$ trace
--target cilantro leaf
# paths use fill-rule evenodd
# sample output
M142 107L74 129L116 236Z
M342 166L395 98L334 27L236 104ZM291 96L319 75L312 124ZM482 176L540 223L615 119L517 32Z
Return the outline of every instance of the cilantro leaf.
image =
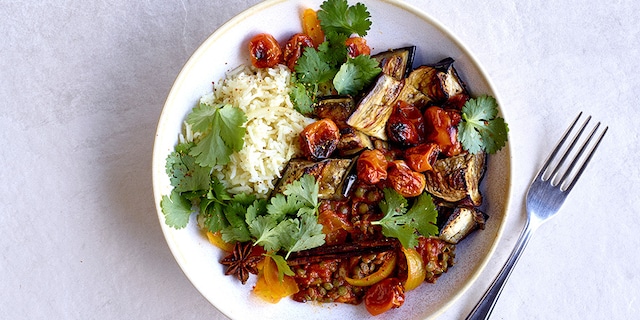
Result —
M218 106L214 105L214 106L203 103L198 103L198 105L192 109L191 113L187 114L186 122L192 126L192 130L199 132L208 132L212 125L214 116L216 115L218 110Z
M301 200L304 205L313 208L317 208L318 206L319 185L317 184L314 176L308 174L304 174L300 179L295 181L290 184L284 189L283 194L290 197L295 197Z
M200 205L199 212L197 218L197 222L200 228L212 232L216 232L221 230L229 226L229 224L226 219L223 212L222 207L223 204L219 202L215 199L210 199L206 198L201 200Z
M187 154L190 144L181 144L175 149L180 151L173 151L167 156L165 168L170 180L171 185L179 192L197 191L208 190L210 168L200 166L195 161L195 159Z
M354 95L370 84L381 71L378 61L367 55L359 55L354 58L349 60L344 64L340 68L333 80L334 87L338 92L339 94Z
M192 212L191 208L192 206L191 202L184 198L179 192L174 189L169 196L162 196L160 205L165 219L165 223L169 226L178 229L184 228L188 224L189 218Z
M322 232L323 226L319 224L315 215L306 213L300 216L300 218L286 220L277 226L284 225L279 231L281 232L280 239L283 249L287 250L286 259L291 252L296 252L313 248L323 245L325 242L325 234Z
M234 151L238 151L242 149L244 142L243 138L247 129L243 125L247 120L246 116L242 110L229 105L226 105L219 109L217 117L214 117L214 125L219 126L220 128L220 133L226 145L227 145Z
M246 130L243 126L247 119L243 111L230 105L211 105L200 103L187 117L186 122L192 126L193 130L202 134L200 138L190 150L189 155L194 156L197 163L204 167L212 167L218 164L224 165L230 161L229 157L234 151L238 151L242 148L244 135Z
M462 109L462 120L458 126L458 136L461 143L464 148L471 153L479 153L484 151L490 154L495 153L505 146L508 138L508 126L504 119L498 116L497 102L493 97L484 95L466 102Z
M229 223L228 227L222 229L222 239L226 242L245 242L251 240L251 235L245 222L246 208L241 203L235 202L231 202L223 207L224 216Z
M307 115L313 113L313 101L304 85L300 83L295 83L291 86L290 93L290 97L295 108L299 113Z
M247 211L246 220L251 236L255 239L254 244L262 245L267 251L276 251L283 250L287 251L287 258L290 252L303 250L319 246L324 244L324 233L322 233L322 225L317 222L318 195L319 187L314 177L310 175L303 175L301 178L286 186L283 194L277 194L271 198L268 204L262 199L264 203L260 204L258 199Z
M224 202L232 199L231 196L226 190L224 186L217 178L213 177L212 176L211 181L210 190L207 195L207 198L210 199L214 200L222 204L224 204Z
M256 239L254 242L255 245L262 245L266 251L276 251L280 249L281 245L279 235L279 230L275 228L279 225L276 219L272 216L258 216L249 222L249 229L251 233Z
M379 205L385 215L382 219L372 222L373 225L381 225L383 236L397 238L405 248L414 248L418 243L418 237L417 232L425 236L434 235L438 233L438 229L435 223L437 219L437 212L430 196L423 193L417 198L409 211L406 209L408 204L406 199L390 187L383 190L385 198L381 201Z
M405 216L407 220L406 223L409 224L414 225L417 231L424 236L437 235L439 231L437 225L437 221L438 213L433 200L430 195L426 193L423 193L417 197L415 201Z
M312 47L306 47L297 62L295 69L297 76L297 80L302 83L309 85L316 85L320 83L329 82L335 75L336 71L324 58L317 50Z
M269 214L274 216L278 219L284 219L286 216L296 214L300 208L304 207L304 203L298 199L294 197L287 197L282 194L277 194L271 198L270 203L266 207Z
M346 0L325 0L322 4L317 14L321 26L325 33L333 32L342 33L347 35L356 34L362 36L366 35L371 25L370 15L365 5L361 3L351 6L349 6Z
M326 40L318 46L318 50L322 59L334 68L336 68L346 61L348 57L348 50L346 45L347 35L340 33L330 32L326 34Z
M275 262L278 269L278 277L279 281L283 281L284 277L284 275L293 276L296 274L294 273L286 262L286 261L282 256L275 254L266 254L266 256L269 256Z

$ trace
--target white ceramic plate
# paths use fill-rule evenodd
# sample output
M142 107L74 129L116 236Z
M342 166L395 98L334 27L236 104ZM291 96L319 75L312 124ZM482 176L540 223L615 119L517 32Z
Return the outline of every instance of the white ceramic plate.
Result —
M270 33L283 43L294 33L300 32L300 13L306 8L318 9L322 0L275 0L261 3L235 17L210 36L192 56L178 76L169 94L158 124L153 156L153 188L158 214L166 240L177 262L195 287L218 309L232 319L254 319L258 314L261 319L350 319L370 317L363 305L358 306L335 304L298 303L286 298L277 304L265 303L251 294L255 276L243 287L234 277L225 276L223 267L219 262L223 255L222 251L212 246L198 229L193 218L187 229L177 230L167 227L159 204L162 196L170 193L171 187L165 171L165 159L174 148L185 116L196 104L199 98L212 90L211 83L223 77L226 71L249 61L247 42L252 35L263 32ZM456 264L434 284L425 284L406 294L404 306L384 314L384 319L421 319L437 315L462 294L480 273L498 243L508 203L510 186L510 150L506 148L489 158L488 169L483 183L484 209L490 216L486 229L469 237L458 246L456 252ZM459 41L439 23L414 7L395 1L365 1L372 16L372 27L366 38L374 53L389 49L417 45L414 66L436 62L450 56L456 60L455 65L473 95L490 94L499 99L488 78L478 63Z

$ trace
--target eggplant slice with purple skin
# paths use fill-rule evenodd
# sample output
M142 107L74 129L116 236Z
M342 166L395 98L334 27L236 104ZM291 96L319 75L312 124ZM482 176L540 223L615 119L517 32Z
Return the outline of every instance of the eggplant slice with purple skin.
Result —
M459 76L453 65L454 59L450 58L446 58L433 65L424 65L417 68L410 73L406 80L406 85L414 87L428 97L434 105L440 105L457 109L460 109L465 102L469 99L469 94L465 84Z
M320 119L328 118L334 121L339 128L345 128L347 120L353 112L355 108L355 100L350 96L346 96L332 95L319 98L314 107L315 116Z
M318 198L321 200L339 200L343 197L343 190L348 180L348 177L356 161L353 159L335 159L331 158L316 162L303 159L294 159L290 160L286 167L282 176L276 185L271 195L278 193L282 193L287 185L299 179L305 174L313 175L319 185L319 193Z
M486 163L486 157L485 153L473 154L465 153L456 156L437 160L433 166L433 170L425 172L426 182L425 190L436 197L450 203L455 203L464 200L468 200L474 206L480 206L482 203L482 195L480 194L479 185L485 170Z
M449 243L456 244L458 243L468 235L478 229L484 229L488 216L477 208L463 206L455 208L441 229L439 238Z
M393 110L393 104L401 90L404 84L404 80L398 80L386 74L381 74L373 87L360 101L356 109L351 115L347 121L347 125L351 126L369 136L384 140L388 139L385 132L387 122Z
M416 46L409 46L401 48L393 49L370 56L379 62L383 73L393 77L397 80L401 80L405 78L413 68L413 61L415 56Z

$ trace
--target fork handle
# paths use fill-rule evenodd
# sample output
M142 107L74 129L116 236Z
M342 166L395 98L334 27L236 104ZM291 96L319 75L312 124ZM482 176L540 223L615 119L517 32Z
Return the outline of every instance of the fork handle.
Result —
M469 320L488 319L503 288L511 273L513 268L516 264L530 239L532 234L532 230L529 219L527 219L525 226L518 239L514 248L505 264L498 275L494 280L490 286L471 312L465 319Z

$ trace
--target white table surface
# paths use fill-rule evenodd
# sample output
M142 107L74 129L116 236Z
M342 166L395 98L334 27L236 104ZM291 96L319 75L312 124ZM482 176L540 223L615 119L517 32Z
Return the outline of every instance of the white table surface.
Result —
M190 55L218 26L258 1L93 1L46 0L40 1L0 1L0 144L0 316L9 319L225 319L194 288L176 264L161 233L151 189L151 156L156 124L172 82ZM477 282L440 317L454 320L466 315L495 276L511 250L524 221L522 196L534 172L571 119L581 110L611 126L600 150L565 204L561 214L537 231L512 275L493 313L493 319L636 319L640 313L640 172L638 158L640 152L639 103L640 83L640 1L566 1L562 2L497 0L490 5L476 1L409 1L446 25L475 54L493 80L502 100L504 113L511 128L510 144L513 155L513 189L506 228L496 253Z

